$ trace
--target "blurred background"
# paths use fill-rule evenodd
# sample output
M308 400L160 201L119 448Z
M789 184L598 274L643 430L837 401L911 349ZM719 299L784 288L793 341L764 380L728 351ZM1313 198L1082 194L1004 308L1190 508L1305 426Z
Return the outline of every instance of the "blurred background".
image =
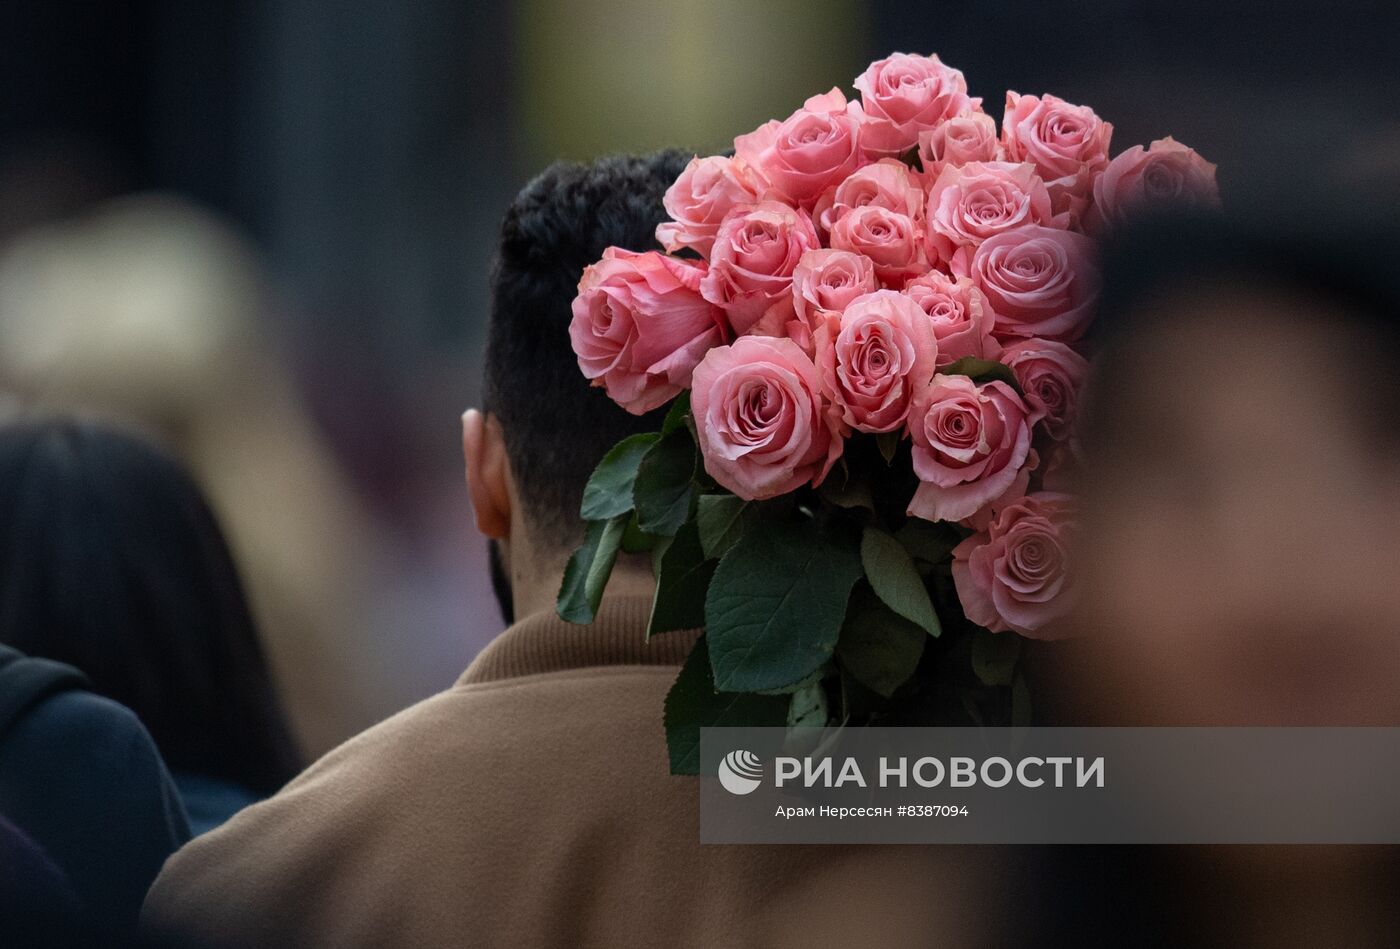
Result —
M462 486L458 415L477 400L492 239L509 197L550 160L677 144L707 152L835 84L846 89L868 61L893 51L939 52L999 120L1007 88L1089 104L1115 125L1114 152L1170 134L1218 163L1226 202L1261 201L1347 182L1376 201L1400 206L1400 12L1393 3L1346 0L1224 4L1214 0L969 0L965 2L741 0L519 0L513 3L235 0L7 0L0 12L0 397L11 407L83 408L140 422L186 458L213 499L240 559L300 741L310 755L451 682L501 625Z

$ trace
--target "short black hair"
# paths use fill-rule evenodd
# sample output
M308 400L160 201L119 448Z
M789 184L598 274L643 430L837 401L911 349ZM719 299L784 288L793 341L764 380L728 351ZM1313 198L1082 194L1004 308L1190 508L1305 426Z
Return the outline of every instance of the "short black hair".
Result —
M171 770L232 782L257 793L272 793L299 771L299 756L280 706L233 557L202 493L181 463L141 438L96 422L61 419L28 419L0 428L0 612L0 641L30 655L66 662L85 672L97 693L128 707L142 720Z
M582 535L579 507L587 477L608 449L627 435L660 428L661 410L639 417L627 413L583 377L569 339L571 307L582 271L612 245L635 251L659 249L653 232L666 217L661 198L692 156L674 148L646 156L618 155L588 163L556 162L523 188L506 212L491 280L492 300L485 355L485 407L502 425L510 464L530 525L561 546L571 545Z

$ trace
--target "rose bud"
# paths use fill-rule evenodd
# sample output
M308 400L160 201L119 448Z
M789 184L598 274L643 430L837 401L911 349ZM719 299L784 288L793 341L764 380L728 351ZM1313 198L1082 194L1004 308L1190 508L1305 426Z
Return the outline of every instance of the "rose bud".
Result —
M814 327L827 315L839 315L851 301L879 288L873 263L862 255L848 251L832 249L807 250L799 262L793 276L792 291L796 317Z
M792 277L798 263L805 253L820 246L810 218L803 212L778 201L764 201L756 205L735 207L725 218L717 232L711 252L709 270L701 283L701 292L707 300L726 310L730 323L736 334L746 333L773 304L791 293Z
M938 376L917 398L909 413L908 428L913 441L913 467L921 482L908 507L908 514L932 521L962 521L984 515L1025 492L1035 457L1031 449L1030 411L1013 388L997 380L979 385L964 375Z
M921 133L918 142L919 154L924 174L935 178L946 165L962 165L974 162L991 162L1004 160L994 118L982 112L974 112L961 116L955 117Z
M1092 309L1100 283L1095 241L1077 232L1028 224L992 237L979 246L969 266L972 281L985 295L994 315L993 334L1004 343L1017 337L1035 337L1071 342L1082 336L1093 316Z
M1073 604L1071 541L1076 529L1074 504L1068 495L1038 491L1002 507L985 531L968 538L954 549L952 571L958 598L968 619L993 632L1012 631L1031 638L1056 638L1055 621L1064 617Z
M1007 160L1031 162L1047 186L1057 213L1070 212L1078 221L1091 199L1094 179L1107 167L1112 126L1098 117L1089 107L1070 104L1052 95L1037 97L1008 92L1003 122L1003 145Z
M610 246L600 261L584 269L572 310L569 334L583 374L626 410L639 415L665 404L690 385L692 370L708 350L724 341L727 332L722 311L703 298L698 289L705 270L703 264L688 262L653 251L639 254Z
M735 139L735 157L760 172L777 195L794 204L808 209L824 191L852 173L861 164L859 106L851 110L843 93L834 87L830 92L808 99L803 107L781 122L771 121L753 132Z
M843 422L860 431L878 433L902 428L914 398L931 382L935 368L937 345L929 319L912 300L893 290L880 290L857 298L844 309L835 325L823 325L816 334L817 364L829 397L841 409Z
M915 302L925 313L931 322L938 346L937 367L941 368L965 357L997 359L1001 347L991 335L992 314L984 296L967 277L953 278L936 270L906 283L901 292Z
M1154 141L1148 150L1139 145L1129 149L1112 160L1094 185L1094 213L1098 230L1116 226L1135 214L1167 209L1217 208L1220 204L1215 165L1207 161L1192 149L1169 138Z
M920 134L944 121L979 109L981 100L968 97L964 75L958 70L944 65L936 55L924 56L897 53L887 58L874 62L853 83L862 96L863 118L862 145L872 157L897 155L914 147Z
M819 485L843 448L836 411L825 401L817 368L797 344L789 340L750 335L709 351L694 371L691 407L705 469L717 482L740 497L750 500L769 498L790 492L805 484Z
M663 204L672 220L657 225L656 240L669 251L674 252L687 247L708 258L717 231L724 217L736 206L753 204L765 186L760 177L741 161L723 156L694 158L664 195Z
M909 278L926 272L928 267L923 248L924 241L917 224L911 217L871 204L853 209L836 222L831 234L831 247L861 254L873 261L877 277L887 286L899 287Z

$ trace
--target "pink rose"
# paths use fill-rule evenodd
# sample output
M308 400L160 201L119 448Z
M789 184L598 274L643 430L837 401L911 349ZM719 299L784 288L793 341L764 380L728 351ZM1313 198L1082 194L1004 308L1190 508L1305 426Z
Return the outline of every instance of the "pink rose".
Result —
M1032 450L1029 410L1013 388L997 380L978 385L964 375L938 375L917 399L909 414L908 427L913 440L913 467L921 482L909 505L908 514L932 521L960 521L982 515L1024 492L1035 457Z
M976 162L961 166L945 166L929 188L927 203L928 252L931 259L951 262L958 251L967 247L967 257L979 245L990 237L1027 224L1065 226L1068 221L1053 214L1051 199L1045 185L1029 163Z
M669 251L691 248L703 256L709 256L715 235L723 219L733 207L755 203L765 184L753 170L740 161L721 156L692 159L664 196L663 203L672 220L658 225L656 235L657 241Z
M572 307L570 337L583 374L627 411L640 415L671 400L690 384L693 369L708 350L724 341L726 330L722 312L703 298L698 289L705 271L703 265L687 262L655 252L635 253L610 246L600 262L585 268Z
M895 291L881 290L857 298L844 309L836 326L823 326L817 333L817 363L831 400L841 409L844 423L864 432L888 432L902 427L914 398L933 378L938 347L929 320L912 300Z
M944 65L936 55L922 56L898 53L873 63L853 83L861 95L864 114L863 147L872 155L897 155L915 146L920 133L946 120L979 109L981 100L969 98L965 79L960 71Z
M954 549L952 571L957 593L967 619L994 632L1012 631L1031 638L1053 638L1052 623L1068 614L1073 598L1070 546L1076 529L1074 504L1069 495L1041 492L1021 498L1001 510L986 531L968 538Z
M892 159L883 159L857 170L819 199L813 211L813 217L820 233L829 234L836 221L854 208L870 205L878 205L917 221L922 218L924 197L922 188L905 163Z
M790 202L809 208L821 193L854 172L861 162L859 105L848 104L841 90L833 88L829 93L809 98L803 106L783 122L771 121L753 132L735 139L736 158L759 170L777 193Z
M1012 369L1023 392L1026 402L1034 411L1047 435L1053 440L1059 441L1067 437L1076 416L1079 392L1090 365L1085 359L1065 344L1050 340L1028 339L1013 342L1002 351L1000 361Z
M1073 105L1051 95L1037 97L1008 92L1003 123L1003 144L1008 161L1030 161L1047 185L1057 212L1072 212L1077 218L1087 207L1095 179L1107 165L1112 126L1101 119L1088 107Z
M810 358L792 340L750 336L710 350L694 371L691 406L706 471L728 490L747 500L764 499L791 492L806 483L819 484L843 448L837 413L824 401L818 371Z
M1036 337L1072 342L1082 336L1089 324L1099 284L1096 242L1077 232L1028 224L989 238L978 247L969 267L971 279L986 296L994 315L993 334L1003 341L1018 337Z
M814 227L806 214L778 201L765 201L753 206L738 206L728 213L717 231L711 253L709 270L700 286L704 298L726 310L732 327L737 334L746 333L774 303L790 294L794 270L804 253L820 246Z
M1094 185L1095 211L1100 227L1111 227L1142 211L1172 208L1216 208L1220 202L1216 176L1216 166L1202 158L1197 152L1169 138L1155 141L1146 150L1136 145L1113 159Z
M841 313L853 299L878 289L874 266L868 258L853 252L833 249L819 249L806 252L799 262L794 273L792 288L795 312L798 318L810 325L816 325L825 315Z
M923 246L923 237L915 221L911 217L873 204L852 209L838 220L833 227L830 243L833 248L859 253L869 258L874 264L877 277L886 285L899 286L910 277L924 273L928 269Z
M919 155L925 174L934 177L947 165L961 165L973 162L990 162L1002 160L1003 156L994 119L981 111L961 115L920 133L918 141Z
M915 302L924 311L931 323L938 345L937 367L941 368L965 357L996 359L1001 347L991 336L992 315L984 296L967 277L954 278L937 271L907 282L901 292Z

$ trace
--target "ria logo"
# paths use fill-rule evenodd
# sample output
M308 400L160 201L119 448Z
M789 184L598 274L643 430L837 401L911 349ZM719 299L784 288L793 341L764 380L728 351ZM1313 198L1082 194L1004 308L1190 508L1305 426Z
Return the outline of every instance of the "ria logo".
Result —
M735 750L726 755L718 767L718 775L721 785L729 792L736 795L747 795L759 787L762 776L762 763L758 756L746 750Z

